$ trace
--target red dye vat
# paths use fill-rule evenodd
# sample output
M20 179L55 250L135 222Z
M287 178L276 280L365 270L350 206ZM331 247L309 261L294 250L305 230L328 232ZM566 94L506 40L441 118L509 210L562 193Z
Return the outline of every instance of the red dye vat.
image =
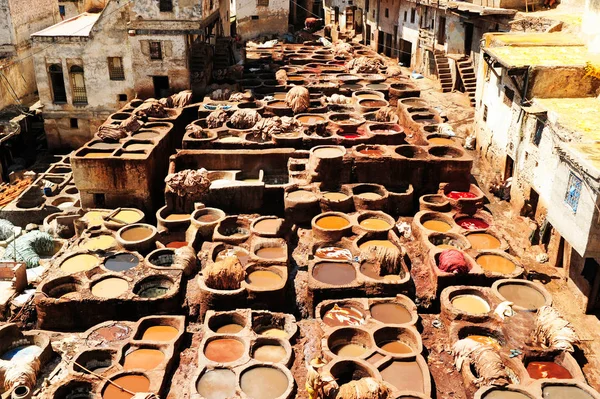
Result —
M447 192L446 197L455 200L469 198L474 198L478 197L474 194L470 192L452 191L448 193Z
M489 224L482 220L477 218L468 217L462 218L461 218L455 221L461 227L468 230L487 229L489 226Z
M167 244L166 245L167 248L180 248L188 245L189 244L185 241L173 241Z
M344 138L351 139L356 139L362 137L361 134L357 133L342 133L342 135Z

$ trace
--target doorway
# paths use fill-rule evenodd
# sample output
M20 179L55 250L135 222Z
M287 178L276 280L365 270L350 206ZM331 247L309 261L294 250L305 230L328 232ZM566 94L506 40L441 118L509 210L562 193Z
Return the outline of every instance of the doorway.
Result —
M514 163L513 159L509 156L506 156L504 178L505 181L509 178L513 176L514 168Z
M537 212L537 209L539 201L539 194L532 188L530 188L529 198L529 202L531 207L531 214L534 219Z
M377 50L377 51L379 54L383 54L385 45L384 46L385 35L383 31L378 31Z
M473 39L474 27L472 23L464 23L465 31L464 50L464 54L468 56L470 56L473 42Z
M155 98L159 98L168 97L170 94L169 80L168 76L153 76L153 82L154 88Z
M359 8L359 9L356 10L355 15L355 26L356 34L360 34L363 33L363 10Z
M366 25L365 40L365 45L370 45L371 41L371 28L370 24L367 23Z
M404 67L410 67L411 65L412 47L412 43L409 41L402 39L401 38L400 57L400 61Z
M445 32L446 26L446 18L441 16L440 15L438 22L438 31L437 40L438 44L443 45L445 44L446 30Z
M386 55L386 56L391 57L392 55L392 35L390 34L385 34L385 47L384 51Z
M355 24L355 20L354 18L355 16L353 7L347 7L345 12L346 18L346 23L345 30L348 31L354 30Z

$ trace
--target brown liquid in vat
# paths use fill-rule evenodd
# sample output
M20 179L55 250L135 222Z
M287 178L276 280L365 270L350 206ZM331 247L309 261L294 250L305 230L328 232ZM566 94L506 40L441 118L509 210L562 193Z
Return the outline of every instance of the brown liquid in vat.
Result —
M488 303L482 298L478 296L474 295L467 294L465 295L458 295L451 300L452 305L456 308L464 312L472 314L485 314L490 312L490 307Z
M254 229L260 233L271 234L276 234L279 230L282 222L278 219L265 219L258 222L254 225Z
M133 242L143 240L149 238L153 234L153 230L149 228L145 227L134 227L124 231L120 234L122 239L126 241Z
M246 282L251 285L262 288L277 288L281 285L282 279L279 275L271 271L265 270L258 270L249 274L246 278Z
M514 303L517 306L527 309L537 309L545 304L545 298L540 292L533 288L522 284L503 284L498 289L499 293L507 300Z
M408 323L412 321L412 314L404 307L398 304L394 303L378 303L371 306L370 311L373 318L383 323L388 324L401 324Z
M242 357L244 350L244 345L238 340L226 338L220 338L209 342L204 349L204 354L206 358L215 362L224 363L232 362Z
M592 396L580 388L575 386L558 385L544 386L542 392L542 397L545 399L592 399Z
M358 310L352 307L340 307L336 304L334 307L326 312L322 319L325 324L331 327L346 326L358 326L364 324L365 320L363 314Z
M170 341L174 339L178 334L178 330L171 326L151 326L145 330L142 336L142 340L157 341Z
M244 326L238 324L232 323L231 324L227 324L220 327L216 330L216 333L223 333L223 334L227 333L231 334L235 334L243 330Z
M399 390L404 390L420 392L424 392L424 384L423 375L420 366L414 361L409 361L405 362L399 361L394 361L381 371L381 375L384 381L386 381L394 386Z
M356 277L356 272L352 264L344 263L322 262L317 264L313 269L313 277L320 282L332 285L343 285L352 283Z
M285 258L287 254L286 249L287 248L281 247L265 247L261 248L256 251L256 255L261 258L268 259L272 259Z
M279 362L285 358L287 354L284 347L277 345L263 345L258 347L254 350L253 357L255 359L262 362L270 362L274 363Z
M198 393L205 399L220 399L234 397L237 383L237 378L234 372L228 369L214 369L206 372L198 381L197 388Z
M337 230L345 228L349 226L350 222L344 218L339 216L325 216L318 219L315 223L317 226L323 229Z
M553 362L541 361L531 361L527 366L527 370L530 377L534 379L541 379L545 378L558 379L571 379L572 377L571 373L565 368Z
M389 352L397 354L409 354L414 352L412 348L408 345L400 341L390 341L382 344L377 345L380 347L380 348Z
M358 357L363 355L367 350L363 345L351 343L345 343L347 344L342 344L332 348L332 352L337 355L343 357Z
M517 266L511 261L502 256L498 255L482 255L477 257L476 261L485 271L498 273L503 274L509 274L514 272Z
M135 393L142 392L148 392L150 385L150 380L146 377L142 375L125 375L112 380L116 384L121 387ZM112 384L107 384L102 394L102 399L130 399L134 396L132 394L124 391Z
M178 221L185 220L190 218L190 214L178 214L174 213L176 214L169 214L165 219L165 220L170 221Z
M449 224L445 222L437 220L428 220L423 223L423 227L430 230L440 232L446 232L450 230L452 226Z
M331 201L339 201L344 200L348 198L348 195L342 192L325 192L321 194L323 195L323 197Z
M163 352L159 350L153 349L138 349L131 352L125 356L123 367L126 370L139 369L148 370L152 370L159 366L164 360L165 356Z
M220 219L220 215L216 213L206 213L202 215L201 215L196 218L197 221L204 223L211 223L216 221Z
M270 367L265 367L257 366L246 371L241 375L240 384L242 390L249 398L256 399L274 399L280 397L287 390L289 382L287 376L280 370Z

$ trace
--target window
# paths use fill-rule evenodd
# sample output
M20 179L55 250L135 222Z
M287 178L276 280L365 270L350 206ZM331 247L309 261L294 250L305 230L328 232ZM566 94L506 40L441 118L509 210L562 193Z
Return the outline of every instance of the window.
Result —
M103 208L106 206L105 203L105 194L103 193L94 193L93 196L94 203L97 208Z
M124 80L124 72L123 65L121 57L108 57L108 64L110 80Z
M59 13L62 19L64 19L66 15L66 13L65 6L63 5L59 5Z
M119 94L118 97L118 101L122 102L126 102L128 99L127 95L125 94Z
M416 10L417 9L413 8L411 10L411 21L410 21L411 23L415 23L416 15Z
M75 65L70 68L71 82L72 88L73 104L87 104L87 96L84 77L84 72L83 67Z
M255 15L251 16L251 19L254 20L258 20L259 18L259 16L258 15Z
M159 8L161 12L171 12L173 8L172 0L159 0Z
M388 18L389 18L389 10L387 7L385 10L385 17Z
M269 5L269 0L257 0L257 6L261 6L268 7Z
M155 60L162 60L162 53L161 42L151 42L149 43L150 53L150 59Z
M509 88L505 86L504 89L504 96L503 100L504 104L510 107L512 107L513 102L514 98L514 91Z
M52 88L53 100L54 103L67 103L66 90L64 80L63 72L61 66L57 64L54 64L49 66L50 83Z
M408 15L408 11L404 11L404 19L403 17L404 22L407 22Z
M73 129L77 129L78 127L78 119L76 118L70 118L70 127Z
M541 141L543 130L545 126L545 124L543 120L537 119L536 124L535 133L532 141L535 146L539 146L539 145Z
M483 108L483 120L484 122L487 121L488 109L487 105L484 105Z
M578 202L580 197L582 185L582 180L570 171L570 174L568 184L565 199L565 203L576 213L578 206Z
M369 10L369 7L370 3L369 5L370 1L369 0L365 0L365 10L368 14Z

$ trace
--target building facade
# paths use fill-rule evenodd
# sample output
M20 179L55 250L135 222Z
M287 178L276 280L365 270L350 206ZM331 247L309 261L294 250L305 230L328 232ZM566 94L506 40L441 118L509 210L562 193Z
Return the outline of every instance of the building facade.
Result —
M203 2L176 0L140 0L125 2L112 0L99 12L86 12L52 26L33 35L35 71L43 111L49 148L76 148L88 141L107 117L133 98L163 97L189 88L201 90L210 77L213 49L217 37L229 34L228 8L216 0Z

